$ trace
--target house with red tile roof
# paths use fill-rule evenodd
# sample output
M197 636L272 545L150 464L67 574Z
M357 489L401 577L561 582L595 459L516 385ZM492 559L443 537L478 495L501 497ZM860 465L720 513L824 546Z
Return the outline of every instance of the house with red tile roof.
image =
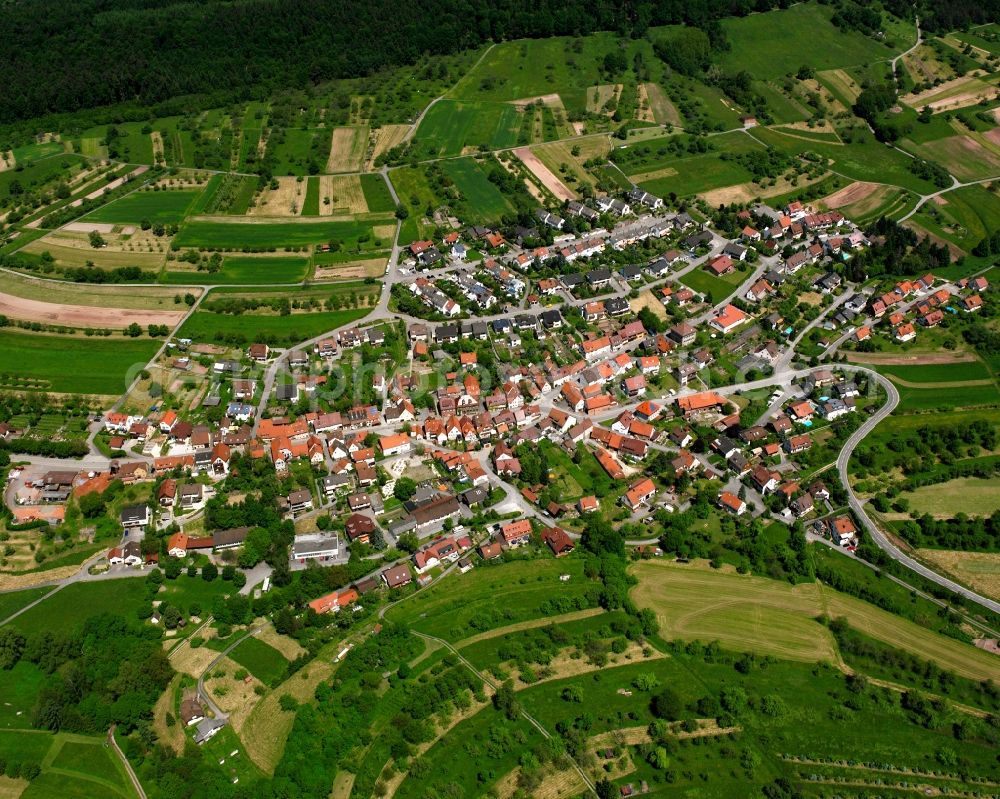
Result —
M656 487L652 480L648 478L643 478L632 485L622 498L622 503L634 511L641 506L648 503L656 494Z

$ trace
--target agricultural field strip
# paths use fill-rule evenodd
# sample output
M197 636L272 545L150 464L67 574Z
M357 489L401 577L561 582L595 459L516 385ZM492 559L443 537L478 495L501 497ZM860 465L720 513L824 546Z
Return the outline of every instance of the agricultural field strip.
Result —
M843 616L860 631L973 679L1000 679L1000 664L995 657L972 647L930 632L919 626L866 603L815 583L805 583L793 587L762 578L749 577L654 561L636 563L633 570L640 582L631 592L638 605L652 608L660 617L666 636L674 634L687 640L711 640L713 636L705 634L705 613L722 614L712 629L723 642L737 649L748 634L729 618L733 611L770 614L770 620L779 626L769 628L760 650L778 654L797 653L801 660L818 650L814 640L822 637L823 629L815 625L808 645L796 635L815 623L813 619L823 613L834 617ZM702 617L694 627L684 626ZM834 651L831 639L828 650Z

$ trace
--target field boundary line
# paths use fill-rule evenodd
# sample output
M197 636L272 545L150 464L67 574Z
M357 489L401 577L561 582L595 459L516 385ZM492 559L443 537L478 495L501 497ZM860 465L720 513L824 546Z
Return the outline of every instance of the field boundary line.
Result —
M477 669L450 643L442 639L412 630L413 634L425 640L435 641L449 650L479 679L497 693L498 687L492 680L486 677ZM546 740L550 740L552 736L545 727L526 711L523 707L519 707L520 714L533 726L539 731ZM593 782L584 771L575 758L569 756L572 763L591 793L596 795L596 788Z

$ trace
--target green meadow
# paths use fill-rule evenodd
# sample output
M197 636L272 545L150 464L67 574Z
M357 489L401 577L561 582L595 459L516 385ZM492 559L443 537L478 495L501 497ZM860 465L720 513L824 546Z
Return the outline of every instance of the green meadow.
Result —
M71 632L92 616L102 613L127 614L132 618L137 608L148 604L147 587L141 579L122 579L103 582L84 582L69 585L13 620L10 626L26 632L44 628L56 633Z
M395 209L395 204L381 175L367 173L360 175L361 185L369 212L374 213L392 213Z
M823 70L852 66L890 58L913 42L895 51L858 32L844 32L830 22L831 12L826 6L808 3L781 10L722 20L722 27L732 46L721 58L721 65L729 71L747 70L756 78L777 78L796 71L804 65ZM822 46L807 46L807 42L820 42Z
M421 157L429 158L461 155L466 147L486 146L490 149L506 148L516 145L521 115L513 105L500 103L466 102L451 100L441 100L429 109L417 130L414 140L417 150Z
M469 221L475 223L496 222L504 215L510 213L513 209L497 186L489 180L483 168L473 159L468 158L448 161L443 166L443 170L454 182L468 204L470 210Z
M162 191L142 190L131 193L96 210L85 217L87 221L107 223L128 223L137 224L144 220L154 223L178 223L184 220L202 193L202 190L168 190Z
M586 594L593 584L583 576L583 561L579 559L520 561L457 575L434 585L391 610L387 615L390 620L408 624L416 630L452 641L456 641L481 632L549 615L545 602L550 601L568 604L563 612L590 607ZM559 574L571 574L569 581L559 581ZM505 599L499 605L495 599L500 591Z
M148 338L125 338L118 331L111 337L72 337L14 332L0 329L0 385L7 389L16 387L11 376L41 381L36 390L78 394L120 394L126 389L129 378L146 365L158 347L158 343Z
M270 685L281 679L287 672L288 662L278 650L257 638L250 636L242 641L238 646L229 653L229 658L245 668L254 676L265 684Z
M302 221L255 223L208 221L197 220L186 223L174 241L178 246L215 248L233 250L279 248L324 243L338 238L348 249L357 247L361 238L374 238L372 222L354 221L328 221L306 222ZM392 224L390 219L383 224Z
M224 258L222 268L219 272L211 273L204 271L167 271L164 276L164 283L179 285L206 284L270 284L297 283L305 279L309 269L309 261L306 257L276 256L229 256Z
M236 315L199 310L188 319L177 334L200 342L224 341L266 341L272 343L289 344L306 340L350 323L367 315L368 308L333 311L323 311L308 313L297 313L288 315L251 313Z

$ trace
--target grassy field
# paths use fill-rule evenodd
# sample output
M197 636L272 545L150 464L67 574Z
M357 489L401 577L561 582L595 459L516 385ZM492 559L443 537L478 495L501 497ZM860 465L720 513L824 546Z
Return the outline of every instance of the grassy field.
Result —
M941 204L926 204L921 210L920 217L930 216L930 226L936 227L939 234L968 253L985 236L1000 228L1000 197L981 186L972 186L949 192L941 198ZM921 224L927 224L927 220L921 219Z
M939 518L953 518L957 509L969 516L990 516L1000 508L1000 478L956 478L943 483L923 486L905 494L913 511L921 514L926 513Z
M361 127L340 127L333 130L328 158L326 165L326 171L333 173L340 172L359 172L363 166L364 158L368 141L368 129L366 125Z
M877 365L876 370L885 375L896 378L902 383L925 383L932 384L988 380L992 378L988 369L980 360L953 363L908 365Z
M14 613L49 592L52 588L40 587L0 594L0 621L4 620Z
M264 337L270 340L285 342L302 341L350 323L367 315L368 308L295 314L285 316L256 314L231 315L199 310L189 318L177 334L203 343L232 338L247 341Z
M103 582L76 583L67 586L36 606L17 617L9 625L19 630L30 631L43 627L53 632L67 632L74 629L87 618L102 613L127 614L131 617L135 610L146 603L146 588L141 579L123 579Z
M985 146L972 135L959 135L925 143L917 148L918 152L929 160L937 162L962 181L976 180L1000 174L1000 155Z
M718 277L702 269L696 269L683 276L680 281L694 290L705 294L711 297L714 304L729 296L746 277L746 273L736 271L723 277Z
M395 209L395 205L384 181L380 175L367 173L360 176L361 185L369 212L374 213L392 213Z
M362 221L343 221L339 220L308 222L303 221L254 223L246 223L199 220L186 223L173 242L181 246L241 250L245 248L279 248L324 243L338 238L346 248L357 248L360 237L374 238L373 224L382 220Z
M452 94L459 99L468 100L480 99L499 101L526 99L557 93L568 110L580 113L586 110L587 88L602 83L599 67L600 61L607 53L620 46L617 37L609 33L598 33L575 40L567 37L532 40L519 40L499 43L489 51L480 63L459 82ZM632 49L638 49L642 44L630 41L627 55L630 59Z
M964 584L971 586L974 590L982 592L995 599L1000 598L1000 554L989 552L971 552L928 549L920 549L917 553L920 559L953 576ZM975 501L980 504L985 498L979 497ZM992 490L997 491L995 485Z
M303 257L277 256L231 256L224 258L222 268L218 273L194 270L184 271L167 271L164 276L164 283L184 285L191 284L273 284L301 282L308 274L309 260Z
M154 223L179 223L185 218L201 195L201 190L183 190L158 191L146 190L134 192L96 210L84 218L87 221L109 223L126 223L137 224L144 220Z
M517 135L520 128L521 116L515 106L501 103L466 102L443 100L436 103L426 114L418 128L414 139L419 152L425 157L440 157L461 155L469 148L485 145L492 149L512 147L517 144Z
M852 180L888 183L924 194L935 190L932 184L915 176L909 169L911 159L902 153L877 142L872 136L859 133L851 144L838 145L816 141L806 141L766 128L758 128L753 131L753 137L763 143L793 155L810 152L831 160L833 168Z
M0 330L0 382L6 389L15 386L13 378L30 378L38 389L62 393L87 394L119 394L125 390L130 376L146 365L158 346L154 340L124 338L119 333L109 338L73 338L62 336L30 334Z
M28 727L31 721L32 713L40 688L48 681L48 676L35 665L22 659L11 670L4 672L4 678L0 683L0 729L16 729Z
M402 603L386 615L390 620L408 624L416 630L452 641L457 641L483 631L549 615L542 607L547 600L581 603L578 607L587 607L583 596L592 585L583 575L583 560L574 558L560 560L526 561L475 570L434 585ZM558 575L566 573L572 575L569 581L561 582ZM497 593L502 590L504 600L499 605L496 601Z
M319 182L320 180L318 176L312 176L307 178L307 187L302 209L302 216L319 216L319 203L320 199Z
M278 650L255 637L251 636L245 639L233 650L229 654L230 659L247 669L253 676L269 686L282 677L287 672L288 662Z
M891 57L896 52L859 33L842 31L830 23L831 12L823 5L801 4L788 9L750 15L742 18L723 20L722 27L732 45L721 59L722 66L729 71L747 70L756 78L777 78L796 71L804 64L819 70L834 69ZM804 42L815 41L821 36L822 47L803 47Z
M622 165L622 170L633 180L649 191L662 197L672 192L684 196L695 194L750 181L753 175L736 161L720 159L718 154L723 151L737 153L763 150L762 146L751 138L741 133L732 133L716 137L713 141L716 152L678 158L668 154L656 159L643 161L639 166Z
M4 274L3 283L0 289L4 294L40 301L80 306L172 310L177 308L174 298L176 294L173 290L144 286L141 292L137 292L135 288L127 285L97 285L46 280L9 272Z
M595 179L582 164L592 158L606 156L610 150L610 142L606 136L591 136L574 141L562 141L536 145L530 149L552 173L560 177L570 188L575 190L583 183L593 185ZM578 149L578 155L573 154L574 149Z
M922 411L939 409L970 408L978 406L996 404L1000 399L1000 393L994 383L986 385L976 385L933 387L924 387L898 386L900 397L899 411Z
M443 166L444 172L454 181L456 186L468 202L470 207L474 212L467 221L474 223L498 221L503 215L511 213L513 209L496 185L489 181L482 167L472 158L446 161Z
M751 651L791 660L836 660L835 644L830 633L813 619L824 613L831 617L845 617L853 627L880 640L975 680L1000 678L1000 660L973 647L936 634L919 625L816 583L794 586L767 579L720 572L701 567L648 560L634 565L632 572L640 580L631 595L638 606L651 608L657 613L663 637L707 642L718 640L722 646L740 651Z

